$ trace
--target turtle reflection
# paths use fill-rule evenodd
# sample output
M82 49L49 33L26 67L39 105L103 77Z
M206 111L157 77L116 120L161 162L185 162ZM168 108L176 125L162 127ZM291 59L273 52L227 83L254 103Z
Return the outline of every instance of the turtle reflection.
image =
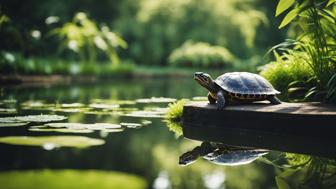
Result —
M263 149L256 149L239 147L235 147L229 146L219 143L207 142L203 142L201 145L196 147L192 150L187 152L180 156L179 160L179 164L185 166L190 164L196 161L200 156L207 160L213 163L221 165L227 165L231 166L247 164L252 162L262 156L267 154L270 151Z

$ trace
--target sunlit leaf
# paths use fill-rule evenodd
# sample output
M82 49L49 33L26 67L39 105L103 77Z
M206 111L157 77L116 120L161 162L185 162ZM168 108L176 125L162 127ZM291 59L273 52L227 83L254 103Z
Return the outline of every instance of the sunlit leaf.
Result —
M92 103L94 104L90 104L89 107L99 109L115 109L120 107L120 105L118 104L104 104Z
M142 127L142 124L138 123L126 123L122 122L124 123L120 123L121 126L129 128L137 128Z
M329 0L326 6L328 7L329 6L336 2L336 0Z
M61 107L66 108L79 108L84 106L84 104L80 103L73 103L67 104L63 103L65 104L61 104Z
M18 111L14 108L0 108L0 114L12 114L17 112Z
M69 133L90 133L94 132L93 130L83 129L77 129L61 128L30 128L27 130L37 132L52 132Z
M67 117L66 116L56 115L29 115L25 116L20 116L14 117L14 119L23 122L46 122L57 121L61 121L67 119Z
M152 118L160 118L165 116L160 112L151 111L147 111L143 110L144 111L136 111L124 114L123 116L134 117Z
M175 98L171 98L159 97L151 97L153 98L141 99L137 99L136 102L139 103L166 103L175 102L176 100Z
M280 25L279 28L280 29L284 27L290 23L291 21L297 17L299 12L298 9L294 9L292 10L285 16Z
M6 117L0 118L0 123L10 123L27 122L44 122L59 121L67 119L67 117L58 115L28 115L26 116L22 116L10 117Z
M104 104L112 104L127 105L132 105L136 103L135 101L131 100L121 100L111 99L113 100L109 99L93 99L92 101L93 103Z
M50 150L51 147L55 148L60 147L70 147L85 148L85 147L101 145L105 143L104 140L92 138L81 136L10 136L6 137L0 137L0 143L4 143L9 144L16 145L37 146L46 147Z
M276 8L276 15L274 16L277 16L284 12L285 11L292 6L295 2L295 0L279 0L279 2Z
M7 122L9 123L0 122L0 128L3 127L13 127L20 126L24 126L30 123L28 122Z

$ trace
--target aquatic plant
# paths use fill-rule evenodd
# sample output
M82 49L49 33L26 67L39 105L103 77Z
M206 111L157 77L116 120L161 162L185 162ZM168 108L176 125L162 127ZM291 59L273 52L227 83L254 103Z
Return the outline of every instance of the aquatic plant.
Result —
M298 95L292 95L292 98L298 100L313 100L326 101L331 103L335 102L335 93L333 85L334 81L333 76L336 72L336 24L336 14L335 1L317 1L311 0L297 1L293 0L289 1L284 0L280 0L276 10L276 17L290 9L291 9L286 15L278 28L281 28L296 20L298 21L293 25L297 26L300 34L295 40L289 40L276 46L271 49L279 52L280 54L281 60L288 60L289 56L299 57L302 62L309 66L312 71L312 75L306 75L307 79L292 80L293 83L289 83L289 93L298 93Z
M97 62L98 56L98 49L105 54L115 66L119 64L119 58L117 52L117 48L127 48L127 43L119 36L116 33L112 32L108 26L103 26L99 28L96 23L92 20L88 18L86 14L82 12L77 12L72 21L66 23L62 26L54 29L50 31L50 35L54 35L59 37L63 42L59 50L64 51L65 49L69 49L74 52L77 53L81 61L86 62L93 63Z
M182 128L181 124L182 120L181 120L183 112L183 106L189 101L185 99L181 99L183 100L178 100L177 102L171 103L168 106L168 111L166 112L164 121L166 122L168 128L175 133L176 136L181 136L182 134Z

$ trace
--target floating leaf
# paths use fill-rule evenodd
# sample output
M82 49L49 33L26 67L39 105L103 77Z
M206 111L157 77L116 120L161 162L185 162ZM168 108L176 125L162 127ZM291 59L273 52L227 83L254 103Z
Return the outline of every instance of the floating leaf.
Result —
M161 113L163 112L148 111L142 110L144 111L136 111L125 114L122 116L135 117L151 118L160 118L165 116Z
M67 117L59 115L28 115L26 116L20 116L14 117L15 120L23 122L46 122L57 121L61 121L67 119Z
M208 98L206 97L193 97L192 100L195 101L208 101Z
M137 128L142 127L142 124L136 123L120 123L120 125L128 128Z
M153 97L151 98L141 99L137 99L136 102L139 103L166 103L175 102L176 100L175 98L171 98L159 97Z
M121 132L125 130L121 128L119 129L108 129L100 130L103 132L110 133L117 132Z
M28 122L8 122L6 123L0 122L0 127L13 127L20 126L24 126L30 123Z
M68 133L66 132L73 133L91 133L96 130L104 131L109 132L114 129L120 129L121 125L118 124L104 123L86 124L80 123L50 123L40 126L34 126L29 129L31 131L53 132L59 132Z
M30 128L27 130L37 132L53 132L70 133L90 133L94 132L93 130L83 129L80 130L78 129L61 128L60 128Z
M56 106L53 104L49 104L45 103L42 101L27 101L21 104L22 108L22 109L26 109L43 110L51 110Z
M120 105L118 104L103 104L93 103L95 104L90 104L89 106L90 108L103 109L115 109L120 107Z
M61 104L61 107L66 108L77 108L84 107L84 104L78 103L72 103L68 104Z
M52 109L52 111L57 112L72 113L78 113L82 112L89 111L89 108L55 108L57 109Z
M146 120L142 120L141 123L143 125L148 125L152 123L152 121Z
M114 100L106 99L96 99L92 100L92 102L100 104L111 104L126 105L132 105L136 103L135 101L129 100L116 100L112 99Z
M14 108L0 108L0 114L12 114L17 112L18 111Z
M1 171L0 174L0 181L2 189L95 189L93 188L102 189L144 189L148 188L146 180L142 177L126 173L114 171L92 170L82 170L60 169L47 169L39 170L35 169L33 170Z
M9 136L7 137L0 137L0 143L3 143L15 145L37 146L44 146L49 145L49 147L53 146L54 147L70 147L83 148L91 146L101 145L105 143L104 140L92 138L81 136Z

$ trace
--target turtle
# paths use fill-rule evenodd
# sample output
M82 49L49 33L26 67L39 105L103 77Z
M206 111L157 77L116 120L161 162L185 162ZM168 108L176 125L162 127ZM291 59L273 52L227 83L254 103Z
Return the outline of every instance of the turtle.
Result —
M209 92L208 95L208 99L210 104L217 104L218 109L223 109L227 104L244 103L250 103L255 101L259 101L268 100L272 104L276 105L282 102L275 96L281 93L274 88L266 79L261 76L257 74L246 72L231 72L223 74L218 77L214 80L212 78L209 74L201 72L196 72L194 75L194 79L202 86L206 88Z
M205 141L201 145L196 147L192 150L187 152L180 156L179 161L179 165L185 166L195 162L200 156L207 160L215 164L222 165L227 165L231 166L247 164L257 159L262 156L267 154L270 150L262 149L257 149L241 147L237 147L225 145L225 144L209 142Z

